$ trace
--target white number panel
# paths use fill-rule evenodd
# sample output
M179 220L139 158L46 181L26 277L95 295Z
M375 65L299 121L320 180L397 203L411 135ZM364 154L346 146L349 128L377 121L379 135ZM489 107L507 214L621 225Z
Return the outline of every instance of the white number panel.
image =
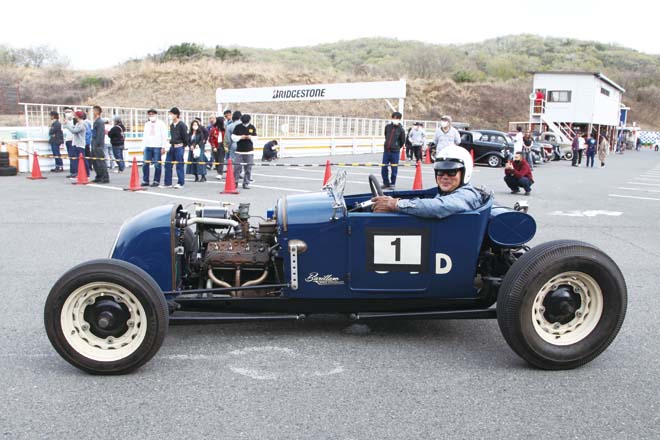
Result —
M377 265L383 264L388 265L420 265L422 260L422 235L374 235L374 259L373 263Z
M430 233L427 229L405 228L366 228L366 265L368 271L383 272L392 271L425 272L430 269L428 263L430 258L429 251L429 244Z

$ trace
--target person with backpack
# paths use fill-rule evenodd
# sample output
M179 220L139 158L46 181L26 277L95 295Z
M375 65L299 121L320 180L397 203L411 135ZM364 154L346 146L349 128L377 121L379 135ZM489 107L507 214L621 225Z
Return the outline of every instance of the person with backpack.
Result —
M118 167L116 172L121 173L125 170L125 163L123 159L123 153L125 142L125 127L119 115L113 116L113 127L108 131L108 135L112 148L112 152Z

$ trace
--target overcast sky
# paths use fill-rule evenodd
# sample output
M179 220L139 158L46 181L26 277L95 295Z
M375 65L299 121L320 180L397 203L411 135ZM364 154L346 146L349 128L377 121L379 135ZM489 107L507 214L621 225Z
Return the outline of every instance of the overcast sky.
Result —
M19 0L3 2L0 43L18 47L49 45L67 57L74 68L89 69L108 67L128 59L162 51L170 45L187 41L213 46L217 44L270 48L310 45L349 39L378 36L445 44L475 42L503 35L529 33L540 35L592 40L608 43L615 43L649 53L660 54L660 39L658 29L660 7L653 1L629 0L548 0L526 1L502 0L433 1L287 0L255 1L181 1L177 2L148 0L70 1Z

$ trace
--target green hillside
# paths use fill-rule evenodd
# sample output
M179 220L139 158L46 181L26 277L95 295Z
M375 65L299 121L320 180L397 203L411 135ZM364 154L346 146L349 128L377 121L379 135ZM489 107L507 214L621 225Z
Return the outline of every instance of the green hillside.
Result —
M648 128L660 128L660 56L647 54L616 45L557 38L544 38L532 35L515 35L462 45L438 45L382 38L369 38L277 50L221 46L207 47L188 42L173 46L162 53L127 62L113 68L94 72L72 71L58 62L51 65L41 57L38 64L23 61L19 66L0 50L0 79L20 83L22 98L27 101L69 103L96 102L106 105L140 106L144 107L153 105L213 109L215 88L246 87L324 82L384 80L406 78L408 82L407 116L411 118L436 118L446 112L475 126L504 127L509 120L526 120L532 71L601 71L625 88L624 102L632 107L631 119ZM384 117L388 111L382 102L334 102L282 104L254 104L242 106L247 111L353 115L357 116Z

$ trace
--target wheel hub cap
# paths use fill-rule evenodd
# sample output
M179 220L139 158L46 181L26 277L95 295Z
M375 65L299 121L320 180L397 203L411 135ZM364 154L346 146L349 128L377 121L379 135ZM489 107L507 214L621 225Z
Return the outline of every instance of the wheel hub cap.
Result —
M563 285L548 293L543 301L543 305L545 309L544 316L549 323L555 323L566 324L575 318L575 312L580 308L581 304L580 295L575 292L572 286L568 285Z

